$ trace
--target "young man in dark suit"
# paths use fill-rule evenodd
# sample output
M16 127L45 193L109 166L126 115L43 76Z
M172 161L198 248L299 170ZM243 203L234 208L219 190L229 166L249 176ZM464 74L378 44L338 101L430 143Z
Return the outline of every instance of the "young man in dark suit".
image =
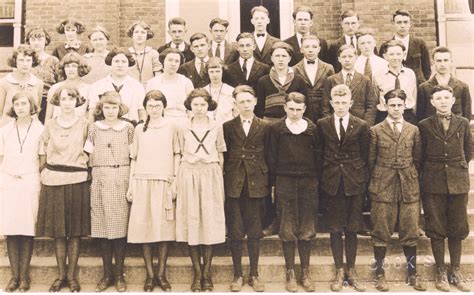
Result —
M349 110L354 102L351 98L351 92L348 86L341 84L331 89L331 104L335 111L333 115L319 120L317 126L320 143L318 149L322 157L320 187L327 202L326 213L324 217L330 233L331 248L336 268L336 277L331 286L332 291L342 291L345 275L348 282L357 291L365 291L365 286L356 279L355 264L357 249L357 233L363 229L363 218L362 213L367 184L369 178L367 164L369 141L369 126L365 121L350 114ZM344 248L346 253L347 271L343 267L343 258ZM345 236L344 243L342 237L343 232Z
M210 46L208 55L211 57L217 57L221 58L226 65L231 63L235 61L238 57L238 53L233 44L230 43L225 40L229 24L227 20L219 18L215 18L209 23L211 38Z
M354 67L357 57L355 48L351 45L343 45L339 48L338 57L339 61L342 65L342 70L328 78L325 83L323 95L323 116L330 116L333 112L330 102L331 95L331 90L335 85L344 84L348 85L351 91L353 104L350 110L350 113L366 121L371 127L374 123L376 114L376 103L378 100L376 96L374 87L371 81L363 75L355 71Z
M163 52L166 49L171 47L174 48L178 48L182 53L184 57L184 61L182 62L187 62L194 59L194 55L190 48L189 44L185 42L183 38L187 31L186 27L186 23L184 19L179 17L175 17L170 19L168 23L168 33L172 39L171 41L159 47L158 50L159 53Z
M392 17L392 21L395 29L395 34L392 40L397 40L402 42L406 49L406 55L404 59L404 65L414 71L416 75L418 85L428 80L431 75L431 68L429 52L423 39L417 38L410 35L411 21L411 15L408 11L400 9L395 12ZM381 45L379 52L381 57L385 52L385 43Z
M266 155L269 130L269 125L261 119L257 118L253 113L257 100L254 90L249 85L239 85L232 91L236 106L239 111L239 116L230 121L224 123L223 128L227 151L224 155L224 181L226 196L225 205L226 221L234 269L234 278L229 289L234 292L240 291L244 283L242 268L242 250L243 240L247 235L247 245L250 262L250 272L248 278L248 284L253 287L254 291L263 292L265 288L264 283L258 278L258 265L260 246L260 240L263 236L264 197L269 194L268 169L266 162Z
M228 66L224 72L223 81L228 84L234 87L241 85L248 85L252 87L255 92L259 78L268 74L270 70L270 66L256 60L253 55L253 51L255 50L256 46L254 35L250 33L245 32L239 34L236 39L237 43L237 49L239 54L239 58Z
M467 212L468 194L470 189L469 162L471 158L471 133L469 120L461 116L452 113L452 108L456 100L451 87L437 85L433 89L431 102L437 112L419 123L422 143L422 171L421 186L423 194L423 206L425 214L426 234L431 240L431 245L436 265L436 288L449 293L450 289L449 283L453 284L460 290L466 292L470 291L465 279L460 269L462 249L462 241L469 235L469 228ZM445 239L448 240L451 268L448 276L444 259L445 251Z
M289 44L293 47L294 51L292 58L289 65L293 66L300 62L303 58L303 53L301 52L302 44L302 38L307 35L311 34L311 29L313 25L313 18L314 14L311 8L307 6L298 6L292 15L296 34L283 41ZM326 40L322 38L318 37L320 45L320 50L318 55L319 59L325 62L328 62L328 46ZM318 35L315 32L314 35Z
M436 110L431 103L431 95L434 88L438 85L450 86L453 90L453 95L456 99L452 109L452 113L462 116L469 120L471 119L471 102L472 104L469 88L469 86L452 75L451 71L453 67L452 52L446 47L436 47L433 51L432 56L435 73L429 80L421 84L418 89L417 110L417 116L419 120L426 118L436 113Z
M322 61L317 57L321 49L320 44L320 39L314 35L307 35L302 38L302 45L301 50L304 56L302 60L293 67L294 72L300 75L304 80L307 88L306 107L305 117L307 117L315 123L321 118L323 117L322 104L323 90L326 79L334 74L333 66Z
M266 30L267 26L270 22L269 15L269 11L265 7L261 6L257 6L252 8L251 13L251 22L254 27L254 35L256 43L256 47L254 51L254 57L259 61L271 66L272 65L271 56L271 50L274 43L280 41L279 39L272 36Z
M206 35L202 33L195 33L190 37L191 47L192 51L196 57L192 60L187 62L180 66L178 73L183 74L192 81L194 88L200 88L205 86L210 83L210 80L207 71L207 63L209 59L208 52L209 48L209 44L208 39Z
M420 191L418 179L418 173L421 157L421 140L418 128L403 119L404 108L407 96L403 90L395 89L386 93L384 97L386 101L388 115L385 120L370 129L370 143L368 163L371 177L368 189L371 197L371 207L372 239L374 247L375 267L375 288L380 291L388 291L389 287L385 278L384 265L386 250L398 222L399 228L399 240L407 261L407 284L419 291L426 291L426 286L416 269L417 245L419 237L420 197Z
M357 39L355 34L358 29L360 25L358 16L355 12L351 10L346 10L341 15L341 25L343 34L340 38L335 40L329 45L328 54L329 63L333 65L335 72L337 73L343 68L338 58L339 54L339 48L344 45L351 45L355 48L357 48Z

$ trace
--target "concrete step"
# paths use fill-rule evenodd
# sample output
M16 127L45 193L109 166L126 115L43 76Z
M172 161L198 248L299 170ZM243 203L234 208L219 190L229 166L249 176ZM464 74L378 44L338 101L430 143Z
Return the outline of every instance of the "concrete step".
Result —
M57 276L56 260L52 257L33 257L30 272L33 284L51 284ZM259 265L259 275L263 282L285 282L285 266L283 257L268 256L260 258ZM188 257L171 257L168 259L167 276L171 284L190 284L193 276L191 262ZM83 257L79 259L78 280L84 284L96 284L103 274L102 261L99 257ZM319 282L331 282L334 278L335 269L332 256L311 256L311 271L313 280ZM395 255L388 253L385 271L388 282L404 283L406 274L406 265L404 255ZM233 279L233 273L231 257L215 257L213 261L212 272L213 281L217 284L228 284ZM125 271L126 281L132 284L142 284L145 277L145 269L143 259L138 257L128 257L125 262ZM368 284L372 281L374 273L372 256L365 255L357 257L356 270L360 279ZM419 255L418 260L418 271L424 279L430 281L434 281L435 268L434 261L431 256ZM471 283L474 270L474 255L463 255L462 260L463 270ZM5 284L10 276L10 269L7 257L0 257L0 284ZM244 273L248 271L248 259L243 259ZM301 276L300 271L297 267L297 277ZM449 261L448 255L445 261Z
M261 256L283 256L281 242L277 235L264 238L261 242ZM312 255L319 256L331 256L329 233L319 233L312 243ZM47 238L35 238L34 256L45 257L55 257L54 243L53 239ZM96 241L91 238L84 238L81 243L81 257L100 257L100 252L99 247ZM371 237L359 235L358 248L359 255L372 255L373 247ZM187 257L188 253L187 244L173 242L170 248L170 256L175 257ZM470 254L474 255L474 231L471 231L469 236L463 243L463 254ZM431 255L431 248L429 239L423 236L418 243L418 254ZM230 249L228 243L215 245L214 250L215 256L224 257L231 257ZM403 254L402 248L398 240L398 234L395 233L388 248L389 253ZM128 251L127 256L132 257L142 257L141 245L135 244L127 244ZM7 253L6 240L0 239L0 256L6 257ZM248 256L246 247L244 244L244 255Z

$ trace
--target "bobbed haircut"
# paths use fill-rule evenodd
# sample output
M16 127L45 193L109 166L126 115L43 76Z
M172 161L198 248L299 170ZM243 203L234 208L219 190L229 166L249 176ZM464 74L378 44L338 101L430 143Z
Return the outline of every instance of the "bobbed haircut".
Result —
M136 21L130 25L127 29L127 36L131 38L133 37L133 33L136 27L137 26L141 26L147 33L147 40L152 38L154 37L154 33L149 25L143 21Z
M146 93L143 103L143 107L146 108L148 101L161 101L165 109L167 106L167 100L165 95L159 90L151 90Z
M202 97L208 104L208 111L214 111L217 107L217 102L215 102L212 98L212 97L206 89L202 88L197 88L191 91L191 92L186 99L184 103L185 108L188 110L192 110L191 105L191 104L194 99L198 97Z
M256 43L255 40L255 38L253 34L248 32L241 32L243 33L239 33L236 38L236 42L237 42L241 39L246 38L252 39L254 44Z
M19 46L13 51L13 52L12 56L8 59L7 64L11 67L16 68L17 66L17 59L19 54L23 54L25 56L31 56L32 58L32 67L39 65L39 58L36 52L29 45L23 44Z
M293 47L289 44L285 42L281 41L277 41L279 42L275 42L272 46L270 54L273 55L274 51L278 49L284 49L288 53L290 57L293 55L294 51Z
M232 93L232 95L234 99L236 98L238 94L243 93L250 93L256 100L256 95L255 91L251 86L247 85L240 85L235 87Z
M285 99L286 103L287 103L292 101L299 104L301 103L306 104L306 99L304 95L298 92L290 92L289 94L285 96Z
M174 17L168 21L168 27L169 29L171 25L179 25L186 26L186 22L184 18L178 17Z
M75 98L76 100L76 107L80 106L84 104L86 100L85 99L80 93L80 92L77 87L72 86L68 85L62 85L55 91L50 101L51 104L56 106L60 106L60 103L61 93L65 90L69 96Z
M184 63L184 56L182 52L178 49L177 48L169 47L159 54L159 60L162 65L164 65L164 61L166 58L168 54L174 53L179 55L180 59L180 65Z
M211 30L212 28L215 24L219 24L225 27L226 28L228 28L229 24L230 23L226 20L221 18L215 18L211 20L209 26Z
M98 25L99 26L94 27L88 35L88 38L91 39L91 37L93 34L98 32L103 34L106 39L109 40L110 40L110 35L106 29L102 26Z
M433 99L433 95L438 92L443 91L447 91L451 93L452 95L453 93L453 88L449 87L451 86L440 85L436 85L432 90L431 92L431 96Z
M406 16L410 18L411 20L411 16L410 12L404 9L399 9L395 11L392 15L392 21L394 20L396 16L400 15L402 16Z
M399 98L404 101L406 101L407 97L406 93L404 90L400 89L395 89L388 91L384 96L385 102L388 103L389 99L395 98Z
M18 118L13 106L14 102L22 98L26 97L28 100L30 104L30 115L32 115L37 114L40 110L35 100L35 96L32 93L24 91L18 91L12 98L12 106L8 112L7 111L6 115L13 118Z
M359 21L359 16L352 10L347 10L343 11L343 12L340 17L341 21L342 21L346 18L350 17L354 17L355 16Z
M104 104L108 104L117 105L119 106L119 109L118 118L120 118L126 114L128 113L129 109L122 101L121 97L119 93L115 91L108 91L100 95L100 99L96 106L95 110L94 111L94 120L96 121L105 119L105 117L103 113L103 108Z
M72 52L67 54L63 57L58 65L57 72L63 79L67 78L64 68L67 64L76 63L78 66L78 74L81 78L82 77L86 75L90 72L90 67L85 59L80 55L76 52Z
M133 56L128 50L129 49L119 47L115 47L108 53L105 59L105 64L111 66L113 58L118 55L121 54L126 55L124 56L128 59L129 67L134 66L136 62Z
M439 47L435 47L432 52L432 58L434 59L435 54L438 53L450 53L450 54L452 58L452 53L450 49L448 47L442 46L437 46Z
M49 45L51 41L51 37L50 36L44 27L38 26L39 27L35 27L29 30L26 35L25 42L28 44L30 44L30 39L33 38L37 38L44 37L45 39L45 46Z
M354 54L357 55L357 51L355 47L351 44L346 44L342 45L338 50L338 52L337 56L339 57L342 52L349 49L354 51Z
M332 88L330 93L331 99L334 97L339 96L337 97L349 96L351 99L352 101L352 96L350 88L346 85L344 84L340 84L338 85L337 85Z
M190 38L190 44L192 45L193 42L197 40L199 40L205 38L207 43L209 40L206 34L200 33L194 33Z
M258 11L267 14L267 16L269 16L269 12L268 9L263 6L259 5L261 6L256 6L252 8L250 12L250 16L253 17L254 13Z
M86 29L85 25L81 22L74 18L69 18L65 20L64 20L56 27L56 31L60 34L64 34L65 32L65 28L68 26L72 26L76 27L76 33L78 34L82 34Z
M298 13L301 12L305 12L309 13L310 17L310 19L313 19L313 12L311 8L307 6L298 6L294 12L292 14L293 19L295 20Z

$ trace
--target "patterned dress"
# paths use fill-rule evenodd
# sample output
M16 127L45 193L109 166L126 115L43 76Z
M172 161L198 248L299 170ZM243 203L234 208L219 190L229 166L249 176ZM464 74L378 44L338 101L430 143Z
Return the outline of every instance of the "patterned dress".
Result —
M107 126L99 120L90 126L88 137L84 149L86 152L90 153L90 164L92 168L91 203L91 237L113 239L123 238L127 236L130 206L126 198L129 183L130 161L130 145L132 144L134 133L134 128L130 123L123 121L113 127Z

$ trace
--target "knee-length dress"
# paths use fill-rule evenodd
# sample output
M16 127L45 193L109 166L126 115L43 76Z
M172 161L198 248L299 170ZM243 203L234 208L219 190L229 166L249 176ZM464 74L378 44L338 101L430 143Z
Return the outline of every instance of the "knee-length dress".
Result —
M193 130L192 119L184 126L180 128L179 139L182 158L177 178L176 221L176 241L181 242L186 242L190 245L211 245L225 242L224 190L222 170L219 165L218 153L227 151L223 135L222 125L218 124L210 118L208 126L205 130Z
M144 124L138 125L135 129L134 139L131 148L131 158L136 160L135 167L131 185L133 198L131 208L128 232L128 243L148 243L164 241L172 241L176 240L175 207L173 200L172 184L174 173L174 155L180 153L177 127L171 120L164 118L157 126L148 126L146 131L143 131Z
M0 156L3 156L3 160L0 166L0 235L16 235L35 236L35 225L37 217L40 188L39 157L42 134L44 127L37 119L33 119L28 132L28 126L19 128L17 134L16 121L11 121L0 129ZM18 138L18 133L23 144L21 148Z
M90 154L90 164L92 168L91 201L91 237L113 239L122 238L127 237L129 216L129 204L126 198L126 194L128 189L130 165L130 146L133 140L134 128L130 123L123 121L113 127L107 126L99 120L90 126L87 139L84 150Z

